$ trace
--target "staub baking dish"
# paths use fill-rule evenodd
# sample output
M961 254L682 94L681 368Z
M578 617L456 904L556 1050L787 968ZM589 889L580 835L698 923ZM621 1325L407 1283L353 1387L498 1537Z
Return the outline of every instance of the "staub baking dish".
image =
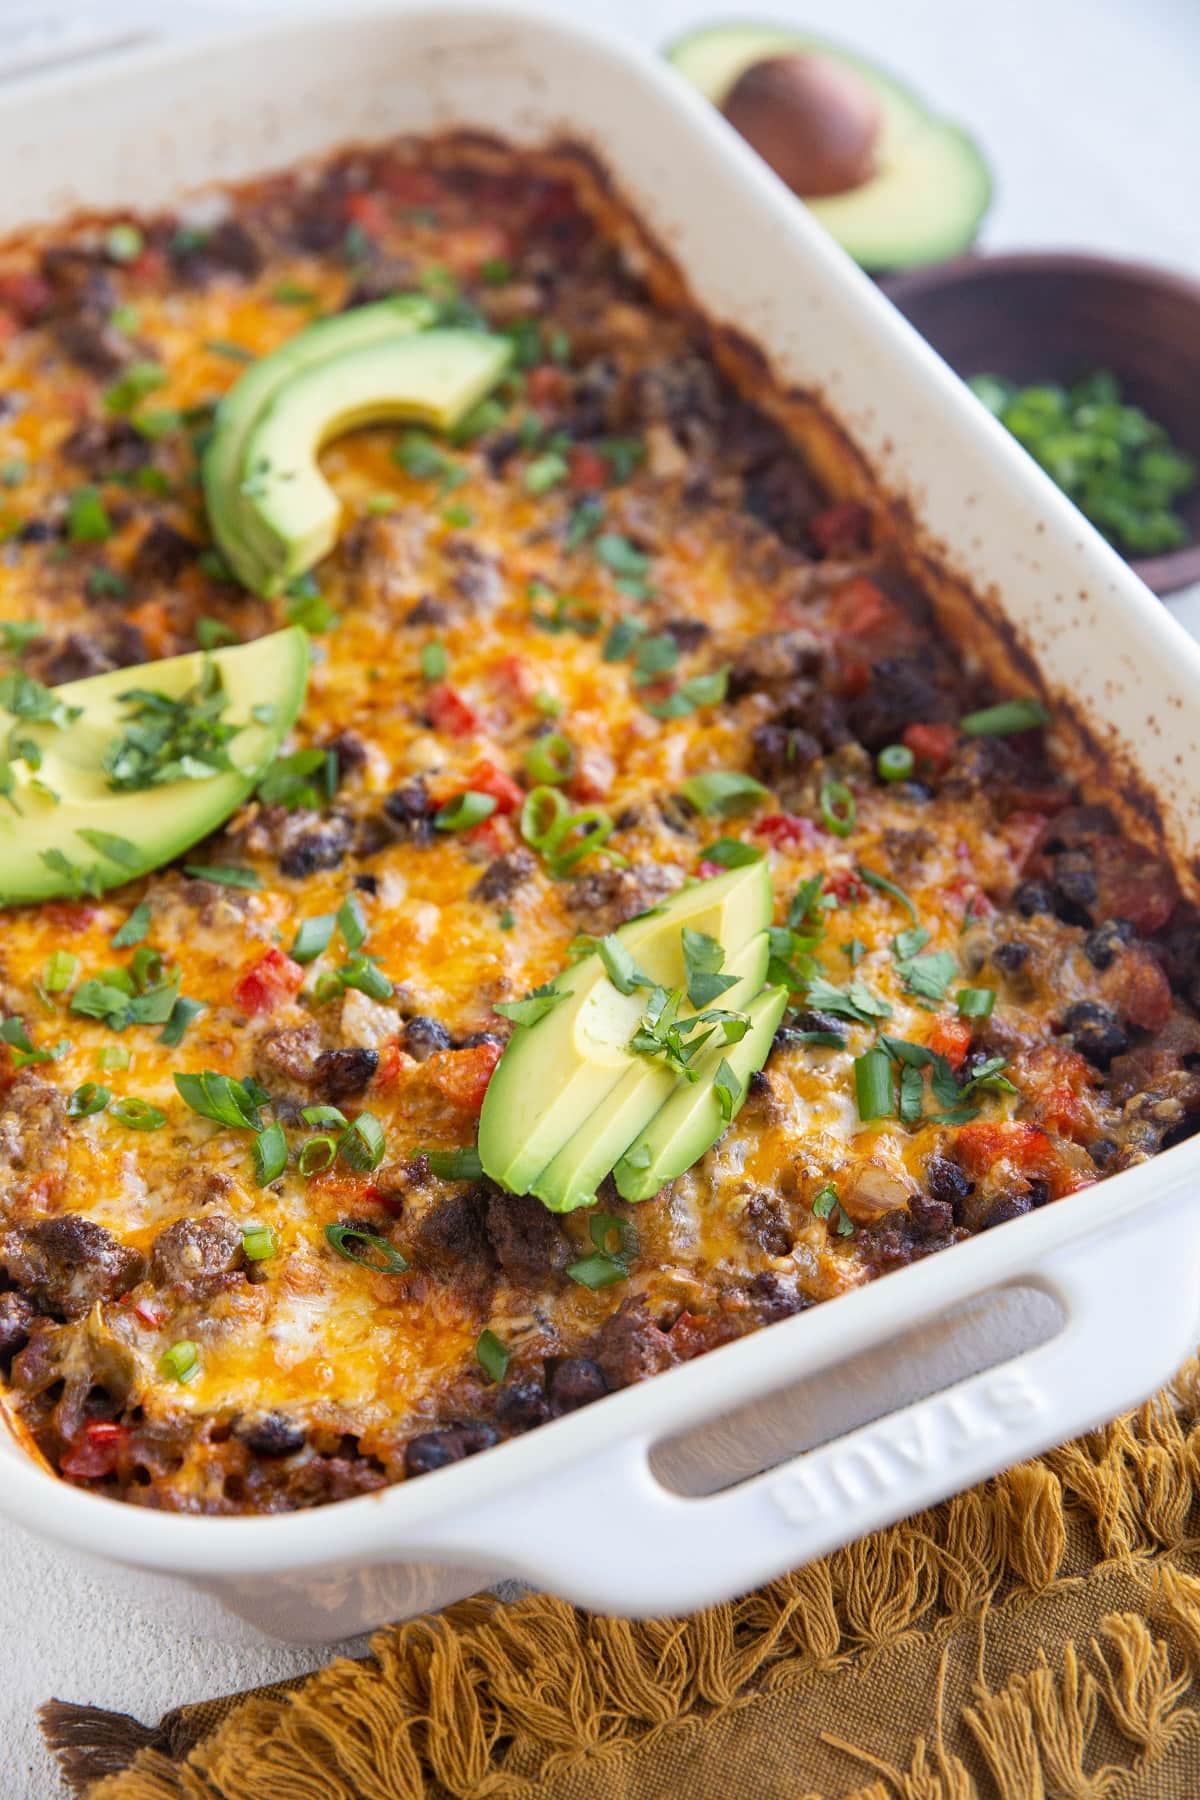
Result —
M520 1576L601 1610L641 1614L686 1610L741 1591L1065 1438L1145 1396L1192 1347L1199 1298L1188 1209L1200 1154L1194 1141L1063 1202L743 1340L437 1475L317 1511L272 1517L202 1518L125 1508L52 1479L5 1435L2 1511L60 1544L154 1579L159 1613L175 1577L278 1636L328 1640L454 1597L501 1575ZM1163 838L1186 890L1200 839L1200 770L1194 736L1200 655L1119 561L728 129L665 70L590 33L519 10L443 7L354 12L131 60L31 87L0 102L5 230L79 210L154 209L204 185L280 168L343 143L459 126L532 147L566 136L589 150L678 263L703 311L762 349L780 379L820 397L897 503L911 509L947 619L982 661L1032 657L1051 692L1089 724L1063 747L1079 761L1101 747L1126 776L1127 825Z

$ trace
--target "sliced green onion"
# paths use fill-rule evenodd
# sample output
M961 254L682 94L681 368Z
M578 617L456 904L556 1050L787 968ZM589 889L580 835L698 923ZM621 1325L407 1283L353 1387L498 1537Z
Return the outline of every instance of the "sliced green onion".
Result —
M200 1372L199 1352L195 1343L190 1340L181 1340L173 1344L161 1355L159 1367L163 1375L185 1384L196 1378Z
M915 765L915 756L910 748L902 744L891 744L880 750L877 757L877 769L880 776L886 783L905 781L912 775Z
M278 1240L276 1231L271 1226L252 1226L244 1229L242 1236L243 1250L247 1260L254 1262L266 1260L274 1256L278 1249Z
M94 1060L97 1067L106 1070L124 1070L129 1068L131 1063L131 1053L125 1046L116 1045L103 1048L97 1052Z
M854 794L845 783L830 780L824 783L820 791L819 805L822 818L827 828L839 838L848 838L853 831L857 818L857 804Z
M321 1173L330 1168L336 1159L338 1148L338 1140L330 1135L321 1135L309 1139L302 1147L298 1161L299 1172L306 1177Z
M609 814L598 808L587 808L570 815L563 823L547 853L551 874L558 877L567 873L581 860L602 847L615 829L615 823ZM577 833L579 839L573 844L568 841Z
M140 228L130 223L118 223L110 227L106 232L104 238L105 252L111 260L122 263L131 262L140 254L144 246L144 238Z
M959 990L956 997L958 1014L965 1018L986 1018L992 1013L996 997L995 991L989 988L964 988Z
M354 953L361 949L368 936L368 927L364 910L357 896L352 893L344 900L337 913L336 918L337 927L349 952Z
M419 653L419 664L422 677L427 681L435 682L444 678L448 668L448 657L444 644L434 639L422 646Z
M604 1254L595 1254L569 1265L566 1272L571 1279L594 1291L628 1278L629 1271L622 1262Z
M814 1217L824 1220L828 1219L838 1205L838 1197L836 1188L830 1183L825 1183L813 1197L811 1204L811 1210Z
M480 1366L492 1381L499 1383L504 1379L510 1360L510 1352L492 1330L486 1328L478 1337L475 1347L476 1358Z
M332 1248L343 1258L378 1273L405 1273L410 1266L404 1257L386 1240L374 1233L345 1225L332 1224L325 1227L325 1236ZM362 1244L376 1260L369 1260L368 1256L357 1254L351 1246L356 1243Z
M71 988L80 967L80 958L72 953L56 949L47 960L42 982L49 993L59 993Z
M524 484L527 492L533 495L542 495L565 481L569 473L569 465L563 456L555 452L549 452L533 459L526 470Z
M328 946L332 939L336 918L333 913L309 918L303 921L289 952L290 957L297 963L306 964L316 959Z
M344 1129L348 1122L344 1114L336 1107L329 1105L313 1105L302 1109L300 1116L303 1122L309 1126L326 1125L334 1125Z
M109 1115L128 1128L136 1131L147 1132L157 1130L166 1124L167 1116L163 1111L145 1100L135 1097L128 1097L112 1103L109 1109Z
M568 815L569 810L564 796L551 786L542 785L533 789L526 797L519 816L519 826L523 839L536 849L545 849Z
M886 1051L875 1047L856 1059L854 1065L856 1098L859 1117L864 1122L893 1115L895 1109L892 1062Z
M252 1150L256 1178L259 1186L265 1186L279 1177L286 1167L288 1152L287 1141L281 1124L276 1121L256 1134L253 1141Z
M92 1082L86 1082L75 1089L69 1099L67 1109L69 1117L87 1117L103 1112L112 1098L111 1091L105 1086Z
M435 828L445 831L465 831L481 823L496 810L497 801L494 796L469 789L440 807L434 817Z
M529 774L536 782L554 785L566 782L573 775L576 764L575 751L569 740L560 733L554 732L539 738L525 751L524 764Z
M478 1151L473 1147L464 1147L447 1151L441 1150L431 1150L424 1152L431 1172L440 1179L453 1180L481 1180L484 1173Z
M385 1135L378 1119L370 1111L363 1111L352 1121L341 1139L339 1147L343 1159L356 1173L369 1173L378 1167L385 1153Z
M1050 717L1048 711L1042 703L1032 698L1020 698L1003 702L973 713L960 720L961 730L972 736L1004 736L1032 730L1045 725Z
M686 799L700 812L728 816L750 810L769 794L769 789L750 775L734 771L713 771L692 777L682 784L681 791Z

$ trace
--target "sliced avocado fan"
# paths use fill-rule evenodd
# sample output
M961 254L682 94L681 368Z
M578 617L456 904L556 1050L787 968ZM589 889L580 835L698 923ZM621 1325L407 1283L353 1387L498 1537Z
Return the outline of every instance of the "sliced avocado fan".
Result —
M862 57L819 37L768 25L739 22L700 28L671 43L664 53L673 67L719 108L737 81L754 64L772 58L810 52L843 64L871 90L880 107L880 131L875 153L876 173L848 192L804 199L812 214L863 268L876 272L914 267L952 257L970 249L992 196L991 175L977 146L963 129L930 113L912 92Z
M273 759L303 705L309 665L308 639L297 627L243 645L153 662L46 689L18 675L5 680L0 696L0 904L18 904L115 888L168 863L223 823L248 796Z
M213 433L203 459L203 484L213 537L236 577L254 591L270 596L325 555L335 543L341 515L340 502L317 468L317 452L333 437L367 423L406 418L447 430L453 427L501 377L514 354L509 339L483 331L433 328L437 309L424 295L402 295L312 324L245 373L218 405Z
M550 1008L532 1024L517 1026L487 1089L480 1123L479 1154L485 1173L514 1193L535 1192L552 1211L567 1211L592 1202L597 1185L682 1086L692 1087L678 1066L657 1055L638 1054L631 1047L654 989L676 995L681 1026L707 1008L744 1015L762 987L768 961L766 929L771 919L772 894L768 865L762 860L680 890L653 912L622 925L601 951L586 956L558 977ZM703 941L719 965L720 993L704 1007L689 1001L685 944ZM726 1042L723 1026L715 1025L714 1041ZM609 972L628 971L621 985Z

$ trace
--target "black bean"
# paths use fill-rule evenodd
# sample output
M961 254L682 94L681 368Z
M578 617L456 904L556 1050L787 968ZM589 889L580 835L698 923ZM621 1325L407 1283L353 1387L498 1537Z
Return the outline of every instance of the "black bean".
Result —
M1027 1194L1000 1195L989 1206L978 1228L983 1231L1025 1215L1031 1208L1032 1202Z
M235 1433L247 1447L257 1455L268 1458L276 1458L291 1455L303 1448L306 1440L304 1430L282 1414L273 1412L267 1414L247 1425L235 1427Z
M1084 942L1084 952L1093 966L1099 970L1107 970L1122 949L1134 940L1136 934L1131 924L1125 919L1109 919L1089 933Z
M992 959L996 967L1006 974L1015 974L1023 968L1028 959L1031 946L1016 940L998 944L992 954Z
M1038 914L1051 913L1055 907L1049 886L1039 881L1028 881L1020 884L1014 892L1012 899L1015 909L1022 917L1031 918Z
M1094 1140L1087 1146L1088 1152L1096 1166L1102 1169L1108 1166L1117 1154L1119 1147L1115 1141L1109 1138L1102 1137Z
M497 1441L498 1435L494 1428L479 1422L442 1428L418 1435L409 1441L405 1450L405 1473L410 1477L422 1474L458 1461L492 1445Z
M570 1357L558 1362L550 1374L548 1386L551 1405L558 1412L573 1411L603 1396L609 1389L602 1369L596 1361L583 1357Z
M366 873L358 873L353 880L355 889L373 896L377 894L379 885L378 878L374 875Z
M1064 922L1089 927L1093 922L1092 910L1096 904L1098 891L1091 859L1085 850L1067 850L1055 857L1053 893L1055 915Z
M405 1051L419 1062L423 1062L436 1053L450 1049L453 1043L452 1035L446 1027L433 1018L419 1015L408 1020L404 1026L403 1043Z
M285 876L304 877L321 870L338 868L344 860L349 844L351 834L348 821L334 818L299 835L279 858L279 869Z
M1110 1007L1096 1001L1083 1001L1075 1004L1062 1016L1063 1029L1072 1035L1076 1049L1095 1066L1105 1069L1113 1059L1129 1048L1129 1036L1117 1015Z
M479 1031L465 1036L459 1041L456 1047L460 1049L469 1049L487 1045L500 1045L503 1041L497 1034L486 1031Z
M958 1165L946 1158L935 1155L929 1158L925 1170L925 1185L933 1199L954 1207L969 1193L971 1183Z
M521 1379L505 1385L496 1396L495 1415L505 1429L514 1432L529 1430L542 1423L552 1415L542 1383L531 1379Z
M326 1099L335 1100L359 1093L369 1084L378 1069L379 1052L361 1045L324 1051L317 1058L313 1075L314 1084Z

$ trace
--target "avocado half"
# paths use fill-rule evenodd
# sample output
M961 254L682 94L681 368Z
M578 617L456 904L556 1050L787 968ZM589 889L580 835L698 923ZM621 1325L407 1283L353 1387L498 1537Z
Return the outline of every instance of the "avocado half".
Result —
M101 674L55 688L55 697L78 714L64 728L22 721L21 736L35 741L42 759L36 772L21 758L10 763L15 786L0 813L0 905L36 902L78 892L74 871L86 871L90 885L103 889L120 886L168 863L221 825L251 793L299 714L307 686L309 647L305 632L295 626L240 646L194 653ZM179 700L196 688L209 664L219 669L226 698L223 719L241 727L228 743L231 770L141 789L113 791L104 768L105 751L128 731L126 696L135 691ZM0 708L0 730L7 717Z
M813 215L861 266L873 273L910 268L956 256L971 248L992 196L991 176L976 144L960 127L930 114L913 93L864 59L822 38L767 25L740 22L701 28L672 43L664 53L671 64L718 108L748 67L770 58L812 51L846 67L870 89L880 107L880 130L875 153L876 173L856 189L804 201Z

